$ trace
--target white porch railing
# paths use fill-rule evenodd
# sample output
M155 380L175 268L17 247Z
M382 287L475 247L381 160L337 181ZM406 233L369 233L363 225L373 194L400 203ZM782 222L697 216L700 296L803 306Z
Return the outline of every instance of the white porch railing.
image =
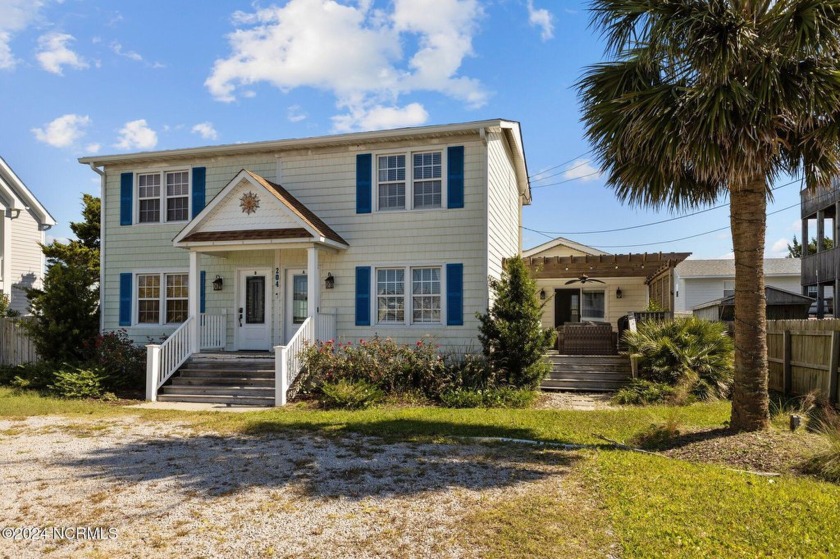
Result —
M308 317L301 325L290 341L284 346L275 346L275 406L282 406L286 404L288 390L300 372L302 365L302 360L299 355L307 342L312 342L314 337L314 322L312 317Z
M335 310L331 313L320 313L316 315L315 332L315 338L317 341L324 342L336 339L336 331L337 314Z
M195 323L195 317L190 317L161 344L147 345L147 367L146 390L146 400L156 401L158 390L170 377L190 356L192 352L190 335Z
M226 337L226 315L217 315L201 314L200 319L200 349L220 349L225 347Z

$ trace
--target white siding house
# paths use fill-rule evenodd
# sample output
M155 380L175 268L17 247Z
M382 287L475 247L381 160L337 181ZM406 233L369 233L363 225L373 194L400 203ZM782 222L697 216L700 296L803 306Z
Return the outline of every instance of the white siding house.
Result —
M687 259L675 267L675 288L674 292L675 314L691 314L693 307L734 294L735 270L734 259ZM801 265L799 259L782 258L764 259L765 285L793 292L801 292L800 277Z
M502 259L519 253L521 205L530 203L530 188L519 124L503 119L467 123L224 146L81 158L103 175L102 298L103 331L125 328L137 343L172 337L186 321L195 320L188 351L195 353L205 346L201 324L222 324L220 347L227 351L268 350L290 343L308 317L322 336L350 342L381 335L407 344L429 336L445 350L462 351L477 346L477 313L487 310L489 299L487 276L500 276Z
M10 308L25 315L30 309L24 289L41 286L45 269L45 260L39 243L45 243L45 232L56 223L54 219L40 203L6 162L0 158L0 240L0 291L10 298Z

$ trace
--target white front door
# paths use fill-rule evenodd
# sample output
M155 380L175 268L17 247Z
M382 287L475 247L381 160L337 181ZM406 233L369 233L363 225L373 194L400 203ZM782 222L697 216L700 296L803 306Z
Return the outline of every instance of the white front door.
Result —
M270 349L271 308L270 303L270 269L249 269L239 271L239 290L237 316L238 350L258 350L265 351Z
M308 316L308 279L305 271L298 269L287 270L286 293L285 343L288 343Z

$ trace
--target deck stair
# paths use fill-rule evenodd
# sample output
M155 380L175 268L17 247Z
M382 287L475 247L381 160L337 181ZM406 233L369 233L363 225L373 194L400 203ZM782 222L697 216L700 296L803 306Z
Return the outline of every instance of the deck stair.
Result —
M219 352L193 355L173 376L170 382L162 387L158 400L165 402L179 402L208 403L228 405L273 406L275 395L275 362L273 354L257 352Z
M631 365L628 357L620 355L561 355L556 351L551 351L545 356L551 361L552 371L541 384L541 389L545 391L574 391L605 392L617 390L627 384L632 379Z

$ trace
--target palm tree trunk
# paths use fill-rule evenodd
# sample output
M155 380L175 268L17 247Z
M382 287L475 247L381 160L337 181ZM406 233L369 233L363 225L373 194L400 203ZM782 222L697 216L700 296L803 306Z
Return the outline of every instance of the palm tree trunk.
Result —
M730 188L730 217L736 270L735 289L735 364L731 419L730 424L733 429L747 431L761 430L769 427L769 407L766 329L766 302L763 263L764 255L766 220L766 188L764 176L756 176L738 188Z

